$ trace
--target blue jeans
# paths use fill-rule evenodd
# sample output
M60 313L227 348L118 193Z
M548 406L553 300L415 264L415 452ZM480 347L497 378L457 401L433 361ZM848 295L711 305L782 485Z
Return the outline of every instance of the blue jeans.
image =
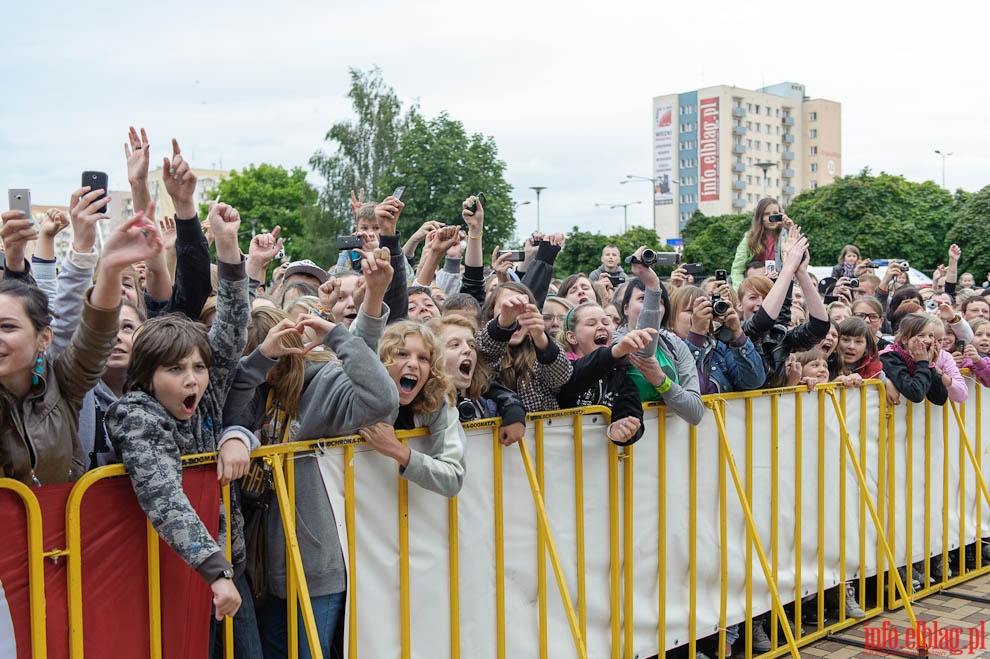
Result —
M269 594L264 604L257 610L257 615L262 647L265 659L286 659L288 654L287 601ZM329 595L310 597L314 614L319 642L325 659L330 659L336 629L343 614L346 594L342 592ZM300 659L312 659L302 616L301 609L298 614L299 641L298 647Z
M234 655L235 659L253 659L262 657L262 648L251 590L246 575L242 574L239 578L235 580L235 585L242 599L242 604L233 618L233 633ZM211 656L215 658L223 657L223 623L211 615L210 642Z

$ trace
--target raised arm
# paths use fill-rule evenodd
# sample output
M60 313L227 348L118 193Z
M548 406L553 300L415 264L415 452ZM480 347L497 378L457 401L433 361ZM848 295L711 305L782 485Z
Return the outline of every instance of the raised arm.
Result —
M218 282L217 315L209 334L210 344L213 350L213 365L211 369L211 383L225 396L234 370L247 342L247 329L250 318L250 306L248 301L247 276L238 246L237 235L240 225L240 214L228 204L211 204L209 216L211 232L215 238L218 267Z

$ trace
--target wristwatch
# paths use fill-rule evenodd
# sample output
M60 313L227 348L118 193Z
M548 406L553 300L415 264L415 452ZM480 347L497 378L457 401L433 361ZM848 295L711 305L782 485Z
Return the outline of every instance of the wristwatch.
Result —
M233 580L234 572L232 568L227 568L219 572L218 579L223 578Z

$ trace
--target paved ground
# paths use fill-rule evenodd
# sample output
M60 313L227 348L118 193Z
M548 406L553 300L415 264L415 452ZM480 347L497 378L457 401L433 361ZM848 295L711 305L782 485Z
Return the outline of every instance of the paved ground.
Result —
M936 634L930 644L930 657L950 656L973 657L990 657L990 574L962 584L949 591L930 596L913 604L918 621L925 623L925 629ZM896 639L902 653L907 654L909 621L906 611L902 608L871 619L859 625L842 631L837 635L863 642L869 634L876 638L875 632L884 633L888 639ZM881 650L869 650L840 643L829 639L801 649L801 657L827 657L834 659L885 656ZM989 600L985 603L956 597L956 593ZM899 656L890 652L886 656Z

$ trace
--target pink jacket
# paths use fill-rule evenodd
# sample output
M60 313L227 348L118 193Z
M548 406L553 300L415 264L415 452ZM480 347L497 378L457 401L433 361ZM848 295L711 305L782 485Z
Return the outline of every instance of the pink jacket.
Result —
M934 366L940 370L944 374L949 375L952 381L946 388L948 392L949 400L958 403L964 402L968 396L968 388L951 354L945 350L941 350Z
M959 367L970 369L975 376L978 382L985 387L990 387L990 357L984 357L974 362L968 358L964 358Z

